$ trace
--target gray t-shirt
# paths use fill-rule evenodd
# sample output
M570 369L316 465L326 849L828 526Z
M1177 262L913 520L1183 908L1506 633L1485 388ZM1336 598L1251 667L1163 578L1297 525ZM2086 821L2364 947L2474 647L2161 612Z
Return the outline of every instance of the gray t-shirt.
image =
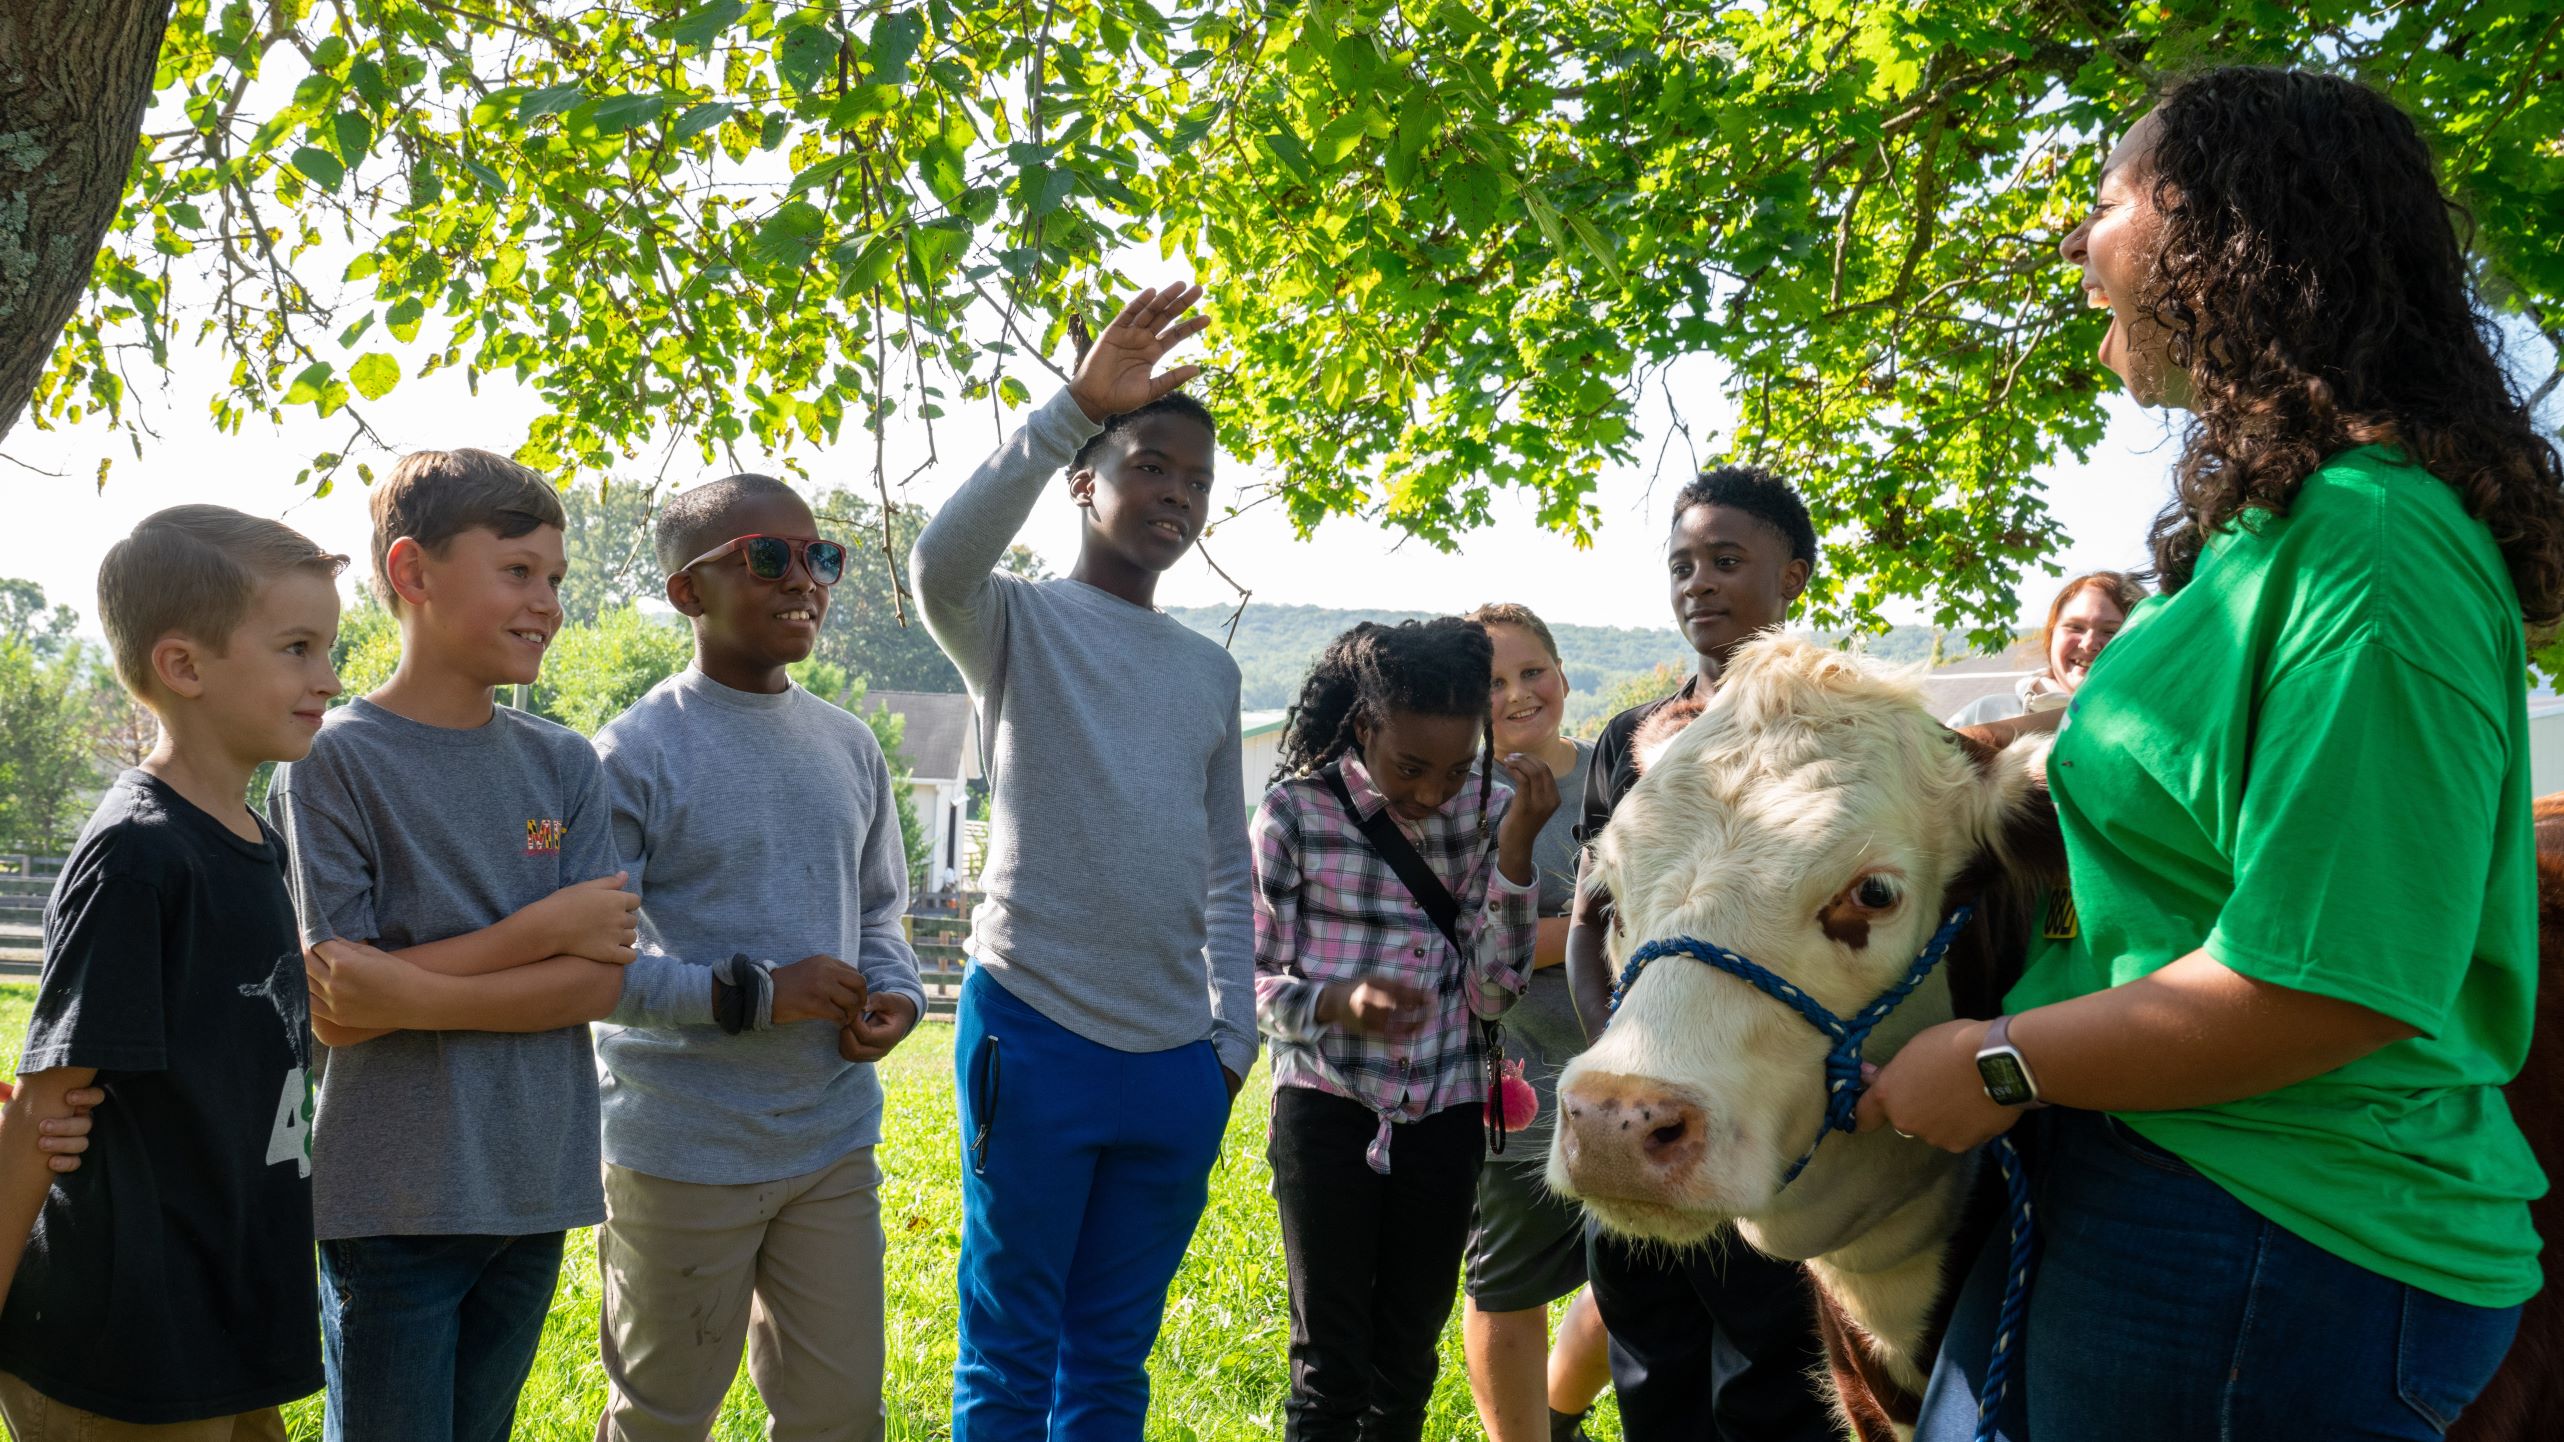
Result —
M269 796L270 815L291 846L289 877L305 946L342 938L399 950L483 929L561 888L618 870L601 771L587 741L571 730L502 706L482 727L458 729L425 725L359 699L330 712L307 758L279 770ZM344 1049L321 1048L317 1104L311 1134L316 1235L323 1240L385 1235L536 1234L602 1221L596 1078L589 1029L584 1025L540 1033L396 1032Z
M669 1180L708 1184L768 1181L810 1173L878 1140L882 1095L873 1064L842 1060L835 1025L813 1020L732 1036L711 1025L709 967L736 953L784 965L823 953L857 965L874 995L898 993L925 1010L914 955L900 929L908 898L906 863L891 777L876 738L861 719L795 685L776 695L736 691L690 668L663 682L597 734L620 865L641 897L639 950L621 1004L598 1036L606 1162ZM644 985L663 968L675 974L665 986Z
M983 882L988 896L973 916L972 955L1008 992L1071 1032L1120 1051L1148 1053L1211 1039L1222 1064L1243 1077L1257 1051L1249 859L1241 765L1238 669L1223 647L1169 616L1072 579L1028 582L996 569L1045 488L1096 428L1065 390L1037 410L935 515L914 546L912 572L927 629L957 665L977 702L995 798Z
M1525 992L1505 1018L1508 1053L1526 1062L1526 1074L1537 1087L1554 1086L1555 1073L1583 1048L1583 1035L1561 965L1535 971ZM1573 831L1581 814L1585 777L1593 748L1589 742L1572 740L1577 755L1569 772L1559 779L1560 804L1535 835L1534 860L1539 882L1538 913L1544 918L1566 916L1572 905L1580 848Z

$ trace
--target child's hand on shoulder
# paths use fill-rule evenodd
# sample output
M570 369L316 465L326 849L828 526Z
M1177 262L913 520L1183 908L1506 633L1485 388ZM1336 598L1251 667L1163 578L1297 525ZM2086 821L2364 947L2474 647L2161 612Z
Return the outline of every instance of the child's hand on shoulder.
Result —
M1414 1035L1425 1023L1431 998L1426 991L1409 983L1382 979L1354 983L1338 982L1329 985L1321 995L1318 1020L1367 1037L1401 1038Z
M621 872L568 886L518 911L516 918L530 928L542 955L568 955L606 964L629 964L636 956L638 895L624 888L629 873Z
M861 1016L868 1001L868 986L860 971L837 957L819 954L773 970L772 1022L777 1026L806 1021L827 1021L843 1027Z
M840 1030L839 1049L841 1057L850 1062L879 1062L913 1031L920 1018L916 1004L904 994L885 993L871 998L861 1014Z

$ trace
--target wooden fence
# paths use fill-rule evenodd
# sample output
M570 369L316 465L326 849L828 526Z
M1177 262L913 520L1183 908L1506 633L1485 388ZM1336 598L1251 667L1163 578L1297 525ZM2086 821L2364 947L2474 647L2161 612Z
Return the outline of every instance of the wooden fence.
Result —
M41 956L43 913L65 858L17 853L0 853L0 974L34 974Z

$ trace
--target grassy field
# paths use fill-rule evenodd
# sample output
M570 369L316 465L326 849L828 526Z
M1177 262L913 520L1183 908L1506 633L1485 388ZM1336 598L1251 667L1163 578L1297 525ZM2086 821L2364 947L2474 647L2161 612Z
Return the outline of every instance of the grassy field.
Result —
M1286 1381L1287 1298L1278 1227L1265 1161L1267 1074L1259 1067L1237 1105L1205 1215L1171 1295L1165 1325L1151 1363L1154 1393L1148 1436L1155 1442L1241 1442L1278 1436ZM882 1066L887 1102L883 1212L889 1239L887 1274L889 1436L895 1440L947 1437L956 1304L953 1292L960 1205L949 1027L930 1023ZM595 1345L599 1286L592 1235L574 1233L534 1374L522 1396L514 1436L551 1442L592 1438L605 1387ZM1440 1440L1481 1436L1464 1377L1456 1321L1444 1337L1444 1363L1426 1436ZM33 990L27 983L0 984L0 1074L13 1075ZM742 1371L713 1434L742 1442L762 1435L764 1409ZM318 1399L288 1410L295 1439L319 1437ZM1618 1438L1607 1397L1591 1430L1598 1439Z

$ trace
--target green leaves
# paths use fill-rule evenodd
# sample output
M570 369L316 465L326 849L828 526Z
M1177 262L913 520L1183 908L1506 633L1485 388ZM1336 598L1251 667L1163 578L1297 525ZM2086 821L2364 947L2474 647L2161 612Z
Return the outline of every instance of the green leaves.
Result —
M2473 3L2024 7L2009 0L1627 5L1561 0L1318 0L1264 7L1117 0L1033 9L974 0L819 5L798 0L669 0L640 6L517 0L503 6L181 6L159 59L160 112L185 119L138 140L133 188L35 400L40 419L101 414L141 435L115 357L203 334L231 360L210 400L219 425L339 413L441 368L538 398L518 454L567 480L675 440L708 467L756 447L785 465L899 415L938 417L957 395L1021 407L1039 386L1027 335L1064 362L1068 317L1187 270L1210 286L1210 393L1232 448L1270 474L1297 525L1366 512L1443 547L1490 519L1499 492L1528 492L1544 525L1584 539L1605 468L1658 463L1637 445L1642 398L1669 397L1711 449L1777 464L1807 492L1828 538L1812 619L1857 624L1918 599L1944 628L2008 630L2015 588L2058 541L2034 473L2100 436L2094 326L2052 245L2087 202L2100 149L2165 74L2205 57L2285 63L2316 53L2391 89L2417 116L2472 215L2490 302L2564 331L2564 88L2550 84L2552 7ZM315 456L309 485L338 473L338 450Z
M291 153L290 162L295 170L325 189L337 189L344 177L344 166L337 158L316 147L306 145L297 148Z
M368 400L379 400L396 386L400 378L399 364L389 354L373 352L361 357L350 370L349 379L359 394Z

